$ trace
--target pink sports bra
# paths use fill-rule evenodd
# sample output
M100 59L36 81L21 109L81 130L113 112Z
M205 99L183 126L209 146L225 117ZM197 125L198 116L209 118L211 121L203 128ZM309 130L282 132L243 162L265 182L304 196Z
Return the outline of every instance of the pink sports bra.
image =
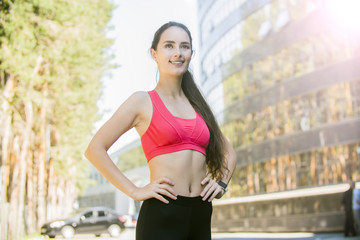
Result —
M141 138L142 147L148 162L154 157L163 154L189 149L194 150L206 155L206 149L209 143L210 133L205 122L200 114L196 113L196 118L192 119L187 119L176 117L168 110L155 90L153 90L147 93L150 95L153 107L153 111L151 121L148 128Z

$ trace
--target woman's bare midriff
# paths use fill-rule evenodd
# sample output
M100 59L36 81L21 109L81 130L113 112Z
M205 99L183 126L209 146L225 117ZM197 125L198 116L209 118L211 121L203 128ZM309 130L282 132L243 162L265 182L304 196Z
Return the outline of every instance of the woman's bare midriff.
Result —
M149 161L150 175L150 181L154 181L165 176L175 182L173 188L176 194L183 196L190 197L200 196L200 194L205 187L201 185L201 181L206 177L206 169L205 156L201 153L196 151L190 150L184 150L176 152L170 153L157 156L153 158Z

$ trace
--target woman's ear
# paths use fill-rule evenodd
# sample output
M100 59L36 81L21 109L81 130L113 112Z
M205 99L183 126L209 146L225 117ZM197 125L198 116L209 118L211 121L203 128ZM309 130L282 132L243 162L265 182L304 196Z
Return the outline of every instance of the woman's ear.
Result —
M152 47L150 50L150 53L154 61L155 60L157 62L156 52Z

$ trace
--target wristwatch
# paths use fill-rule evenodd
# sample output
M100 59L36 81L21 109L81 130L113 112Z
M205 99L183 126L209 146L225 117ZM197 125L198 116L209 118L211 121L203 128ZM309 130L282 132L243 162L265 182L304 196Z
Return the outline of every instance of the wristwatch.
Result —
M225 182L219 181L218 184L224 191L224 195L228 190L227 184L223 183Z

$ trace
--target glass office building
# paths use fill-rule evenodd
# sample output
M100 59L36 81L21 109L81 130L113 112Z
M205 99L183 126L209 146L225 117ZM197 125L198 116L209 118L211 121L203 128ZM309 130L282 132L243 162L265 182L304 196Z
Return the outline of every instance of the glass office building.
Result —
M237 165L228 197L234 197L304 188L346 182L349 178L358 179L360 170L359 157L360 125L360 82L359 39L351 31L336 25L338 19L332 16L329 1L311 0L259 0L255 1L237 0L218 1L208 0L199 0L198 4L199 14L201 57L201 86L221 125L224 132L237 152Z

